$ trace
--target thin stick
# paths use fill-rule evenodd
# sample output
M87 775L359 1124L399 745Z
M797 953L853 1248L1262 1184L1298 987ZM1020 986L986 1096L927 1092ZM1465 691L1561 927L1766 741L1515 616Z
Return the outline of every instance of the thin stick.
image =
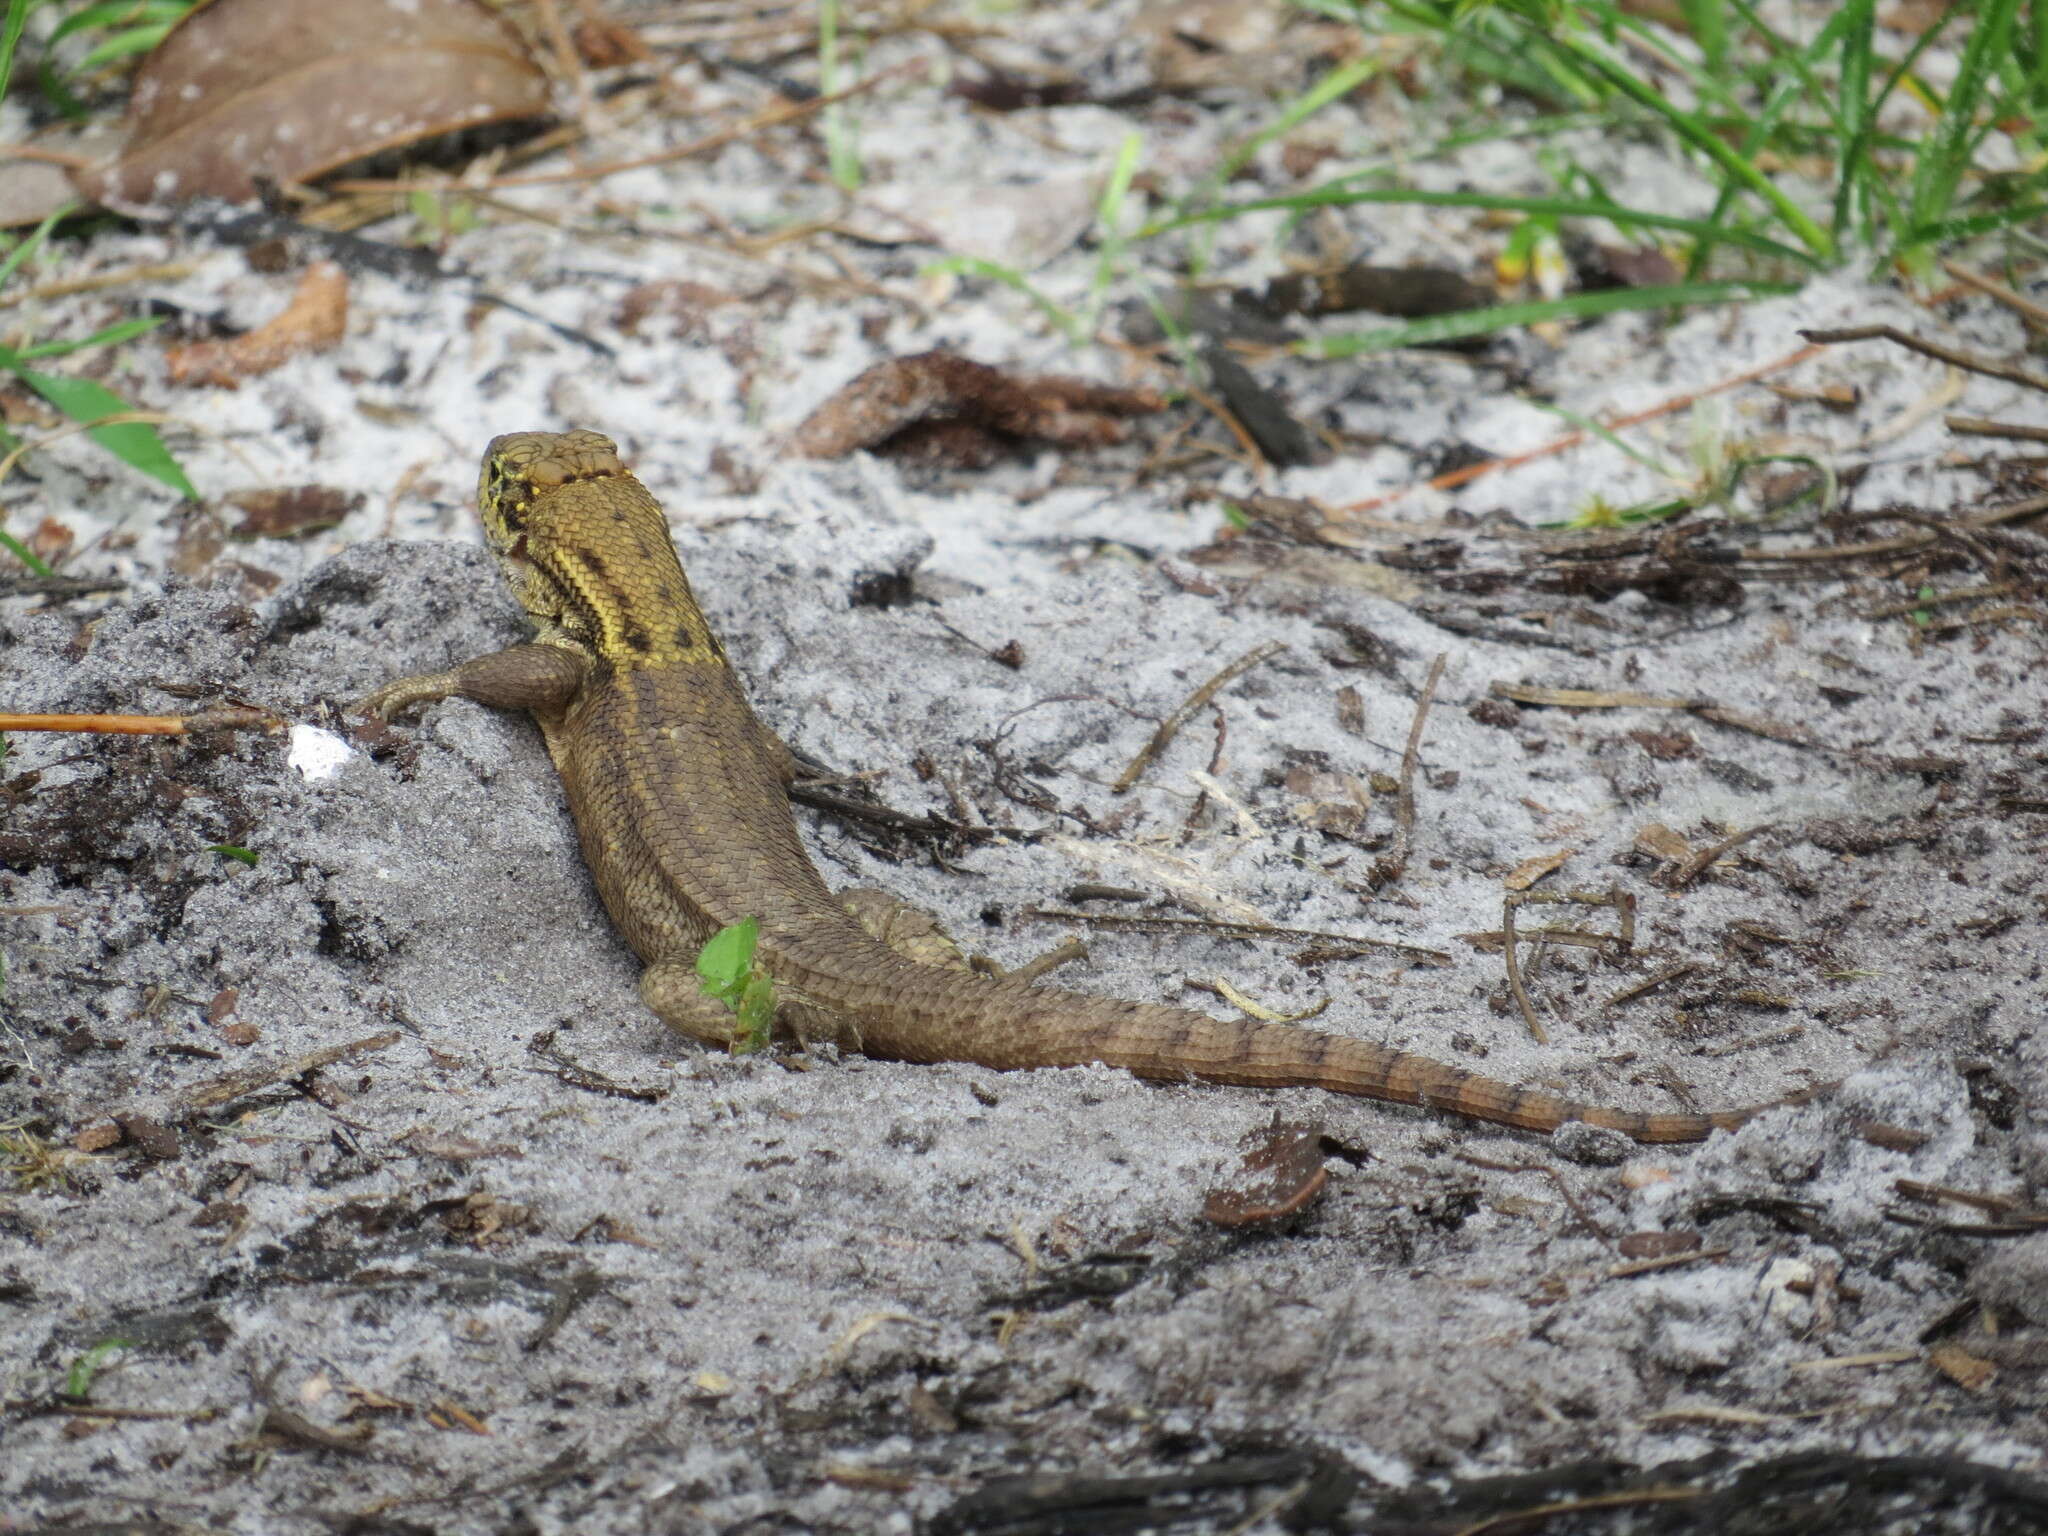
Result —
M278 727L278 718L267 711L245 706L224 706L184 716L167 716L128 714L60 714L0 713L0 732L48 731L138 735L181 735L204 731Z
M1923 528L1912 534L1854 545L1810 546L1784 551L1770 551L1757 546L1746 546L1737 551L1738 558L1745 561L1791 561L1857 558L1907 552L1935 542L1938 534ZM1945 520L1958 529L1979 529L2035 516L2048 510L2048 495L2041 495L1970 517ZM1888 515L1880 512L1869 516L1880 517Z
M2032 390L2048 393L2048 377L1977 354L1962 351L1924 340L1891 325L1872 325L1831 330L1806 330L1798 333L1816 344L1832 344L1877 339L1887 340L1906 349L1967 371L2013 383Z
M1721 857L1771 829L1773 824L1761 823L1751 828L1723 839L1697 852L1672 871L1666 883L1673 890L1683 889Z
M1375 886L1389 885L1399 880L1405 871L1412 847L1415 814L1413 784L1426 719L1447 661L1448 653L1439 653L1433 663L1420 694L1403 756L1396 805L1396 848L1387 858L1377 862L1373 872Z
M1503 905L1503 945L1506 973L1512 994L1534 1040L1541 1044L1549 1044L1549 1037L1537 1014L1523 981L1517 957L1515 922L1515 911L1519 903L1515 899L1515 893L1508 893Z
M1118 930L1156 933L1196 931L1215 937L1237 940L1257 940L1297 938L1388 950L1434 964L1449 965L1453 958L1445 952L1402 942L1315 929L1227 922L1203 918L1158 914L1093 913L1077 910L1034 908L1024 910L1018 915L1032 920L1074 922Z
M1585 443L1590 434L1578 429L1533 450L1471 465L1387 493L1335 508L1340 513L1370 512L1422 489L1450 490L1493 473L1551 457ZM1810 345L1776 360L1701 389L1681 394L1648 409L1603 424L1607 431L1616 432L1682 410L1697 402L1789 368L1820 354L1822 346Z
M672 149L576 171L509 177L493 177L472 186L454 177L440 181L352 180L327 183L327 191L342 193L434 191L464 192L591 182L630 170L669 163L707 153L758 132L807 117L835 104L866 93L895 78L925 71L924 60L912 60L839 91L795 103L787 102L744 122Z
M1220 690L1253 667L1286 649L1285 642L1273 640L1261 644L1229 664L1192 692L1184 703L1160 725L1112 786L1112 793L1122 794L1129 790L1197 712L1208 704Z
M1960 282L1992 297L2015 311L2030 328L2040 332L2048 332L2048 310L2004 284L1964 266L1952 259L1945 258L1940 262L1943 269Z
M1983 436L2030 442L2048 442L2048 427L2015 423L2006 423L1985 418L1950 415L1944 418L1945 424L1951 432L1961 435Z
M197 262L179 261L167 263L140 265L92 275L50 282L17 293L0 295L0 309L13 307L21 303L102 290L135 282L180 279L197 270Z

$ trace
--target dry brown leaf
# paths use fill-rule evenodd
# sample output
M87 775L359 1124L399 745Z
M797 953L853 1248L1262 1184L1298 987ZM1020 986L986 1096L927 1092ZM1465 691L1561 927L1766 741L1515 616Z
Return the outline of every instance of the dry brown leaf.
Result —
M1635 851L1666 862L1679 863L1691 857L1693 851L1689 842L1682 836L1661 823L1649 823L1639 830L1634 841Z
M224 341L202 341L170 349L165 356L170 382L235 389L242 379L270 371L301 352L325 349L337 343L344 333L347 311L347 278L335 263L318 262L308 268L290 304L275 317L243 335Z
M316 484L287 487L255 489L230 494L225 500L244 514L242 521L229 531L229 537L246 540L261 538L299 538L336 526L364 503L362 494Z
M1228 1181L1207 1193L1202 1218L1216 1225L1230 1228L1273 1225L1301 1212L1322 1194L1327 1182L1320 1122L1288 1122L1276 1116L1270 1125L1250 1132L1242 1139L1240 1164Z
M1954 1341L1939 1343L1931 1349L1928 1356L1929 1362L1966 1390L1974 1393L1983 1391L1997 1373L1996 1363L1973 1354Z
M1506 888L1513 891L1528 890L1538 881L1562 866L1578 851L1573 848L1565 848L1550 854L1533 857L1520 864L1503 879Z
M547 113L547 83L516 32L477 0L211 0L177 24L140 67L129 104L127 149L112 165L81 180L92 197L128 213L149 213L198 196L251 201L259 180L287 184L307 181L366 156L442 133Z

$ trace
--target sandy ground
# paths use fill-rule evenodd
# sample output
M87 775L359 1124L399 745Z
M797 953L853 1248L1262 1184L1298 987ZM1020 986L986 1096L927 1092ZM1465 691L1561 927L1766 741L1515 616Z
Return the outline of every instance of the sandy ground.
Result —
M394 1531L1455 1530L1503 1510L1653 1482L1694 1491L1550 1529L2036 1529L2045 1514L2048 1112L2040 619L1916 622L1904 599L2041 577L2042 539L2021 522L1880 562L1747 561L1688 580L1573 586L1528 530L1660 492L1654 476L1597 443L1306 538L1273 521L1225 541L1222 505L1260 492L1338 506L1426 479L1453 449L1519 453L1565 430L1534 402L1626 413L1784 358L1803 327L1885 320L2001 355L2024 341L2003 309L1830 278L1792 298L1678 320L1635 315L1482 353L1260 364L1259 377L1345 449L1313 468L1255 472L1189 402L1110 449L1029 451L981 474L791 460L785 434L869 362L945 345L996 364L1144 382L1110 351L1068 352L1014 292L917 274L935 247L814 242L752 255L649 232L690 207L749 224L829 213L795 132L700 160L525 197L567 226L496 222L451 250L488 288L601 343L609 356L443 284L354 275L346 341L234 390L171 390L154 340L124 348L109 383L204 429L174 438L208 505L188 512L74 438L9 482L9 529L70 528L69 573L126 579L110 596L5 602L0 700L8 709L153 711L246 700L314 729L375 683L515 642L523 626L475 540L469 490L483 441L510 428L602 427L665 502L698 591L772 727L893 805L1012 831L936 842L803 814L829 880L894 889L1005 964L1085 934L1063 985L1222 1010L1217 978L1268 1008L1511 1079L1642 1110L1749 1105L1841 1083L1697 1148L1638 1149L1568 1130L1548 1139L1315 1092L1149 1086L1103 1068L1021 1074L843 1059L733 1060L689 1047L649 1018L577 857L558 787L530 722L447 702L321 777L293 764L307 734L142 741L13 735L5 765L0 1111L19 1176L0 1206L0 1530ZM1845 475L1849 511L1983 509L2032 494L2029 468L1956 451L1940 409L2048 424L2048 399L1870 345L1820 354L1717 399L1708 436L1811 454ZM990 186L1067 227L1036 279L1064 302L1086 302L1096 257L1075 239L1129 114L1085 106L995 117L913 84L866 99L858 224ZM141 229L65 252L48 277L183 257L198 269L147 296L246 326L282 308L296 279L192 236ZM1329 1180L1319 1201L1276 1228L1219 1228L1202 1209L1275 1116L1316 1128ZM1502 899L1546 864L1532 889L1631 899L1634 943L1520 948L1540 1045L1506 984ZM1471 221L1378 208L1341 225L1376 260L1473 266L1494 237ZM363 499L334 530L222 545L227 493L311 483ZM1171 178L1252 120L1230 95L1154 106L1147 163ZM1816 528L1811 505L1772 522L1708 512L1707 543L1766 552L1913 534L1911 521ZM1269 641L1285 647L1221 691L1125 796L1110 787L1159 721L1226 664ZM1380 886L1409 731L1436 658L1405 873ZM1401 104L1366 94L1312 128L1342 152L1386 138ZM620 299L669 278L728 296L627 331ZM1273 225L1247 223L1212 253L1232 282L1274 275ZM1501 690L1572 687L1720 708L1558 708ZM1517 926L1617 933L1616 907L1521 905ZM130 298L35 305L39 334L82 333ZM759 86L683 70L701 106L758 104ZM1421 177L1529 187L1485 153ZM1659 175L1637 147L1585 144L1622 184ZM1695 427L1681 412L1633 440L1677 464ZM1180 919L1166 934L1099 925L1103 913ZM1123 23L1112 9L1062 41L1079 51ZM643 210L640 225L599 219L598 196ZM89 1405L58 1395L89 1357Z

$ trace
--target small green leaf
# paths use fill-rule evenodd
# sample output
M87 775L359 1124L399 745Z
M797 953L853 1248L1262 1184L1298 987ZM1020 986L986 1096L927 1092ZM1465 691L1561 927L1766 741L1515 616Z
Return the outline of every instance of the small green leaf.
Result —
M206 851L215 853L253 867L257 866L259 855L255 852L237 845L220 844L207 846Z
M706 994L736 1007L741 1000L750 974L759 935L759 921L749 916L719 931L701 949L696 961L696 968Z
M131 1341L123 1339L108 1339L96 1344L74 1360L67 1374L62 1396L76 1400L83 1400L88 1396L94 1377L108 1358L117 1351L134 1347Z
M26 367L14 351L0 347L0 367L9 370L74 421L88 423L128 412L132 407L94 381L46 373ZM198 499L198 494L153 427L147 423L120 423L93 427L85 434L136 470L162 482L188 499Z
M742 992L737 1012L738 1018L730 1049L733 1055L755 1054L766 1049L771 1042L774 1013L773 984L766 975L755 973L747 982Z

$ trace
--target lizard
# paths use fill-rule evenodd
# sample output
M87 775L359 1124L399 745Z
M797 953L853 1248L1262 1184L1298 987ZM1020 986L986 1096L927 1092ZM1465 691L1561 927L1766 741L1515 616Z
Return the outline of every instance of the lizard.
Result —
M758 921L757 959L774 984L777 1034L877 1058L1020 1069L1105 1064L1147 1079L1266 1087L1307 1086L1544 1133L1576 1120L1650 1143L1700 1141L1776 1105L1703 1113L1648 1113L1617 1109L1493 1079L1418 1054L1283 1022L1221 1020L1194 1010L1062 990L974 969L929 915L877 891L832 892L806 853L787 793L796 765L788 746L759 719L693 592L659 503L598 431L501 434L486 448L477 497L488 544L535 638L441 671L397 678L357 706L382 719L451 696L534 715L568 799L582 854L612 920L643 963L640 998L664 1023L710 1046L733 1042L735 1016L701 989L694 958L713 933L749 917Z

